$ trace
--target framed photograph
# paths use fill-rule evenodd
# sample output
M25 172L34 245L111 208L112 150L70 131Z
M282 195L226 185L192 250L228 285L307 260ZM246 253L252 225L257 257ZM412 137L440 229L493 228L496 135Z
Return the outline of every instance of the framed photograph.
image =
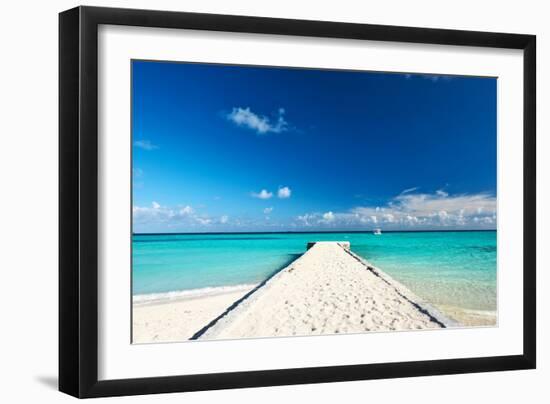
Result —
M479 372L536 368L535 219L535 36L527 35L172 12L80 7L60 13L60 256L59 389L78 398Z

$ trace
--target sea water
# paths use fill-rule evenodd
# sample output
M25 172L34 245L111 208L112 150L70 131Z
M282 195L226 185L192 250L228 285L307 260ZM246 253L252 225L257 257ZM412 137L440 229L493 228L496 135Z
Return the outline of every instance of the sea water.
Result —
M134 235L132 245L132 287L134 302L188 295L200 295L247 288L258 284L303 254L309 241L350 241L352 250L406 286L421 298L437 307L450 306L466 310L496 311L497 294L496 231L442 232L385 232L381 236L370 233L287 233L213 234L166 234Z

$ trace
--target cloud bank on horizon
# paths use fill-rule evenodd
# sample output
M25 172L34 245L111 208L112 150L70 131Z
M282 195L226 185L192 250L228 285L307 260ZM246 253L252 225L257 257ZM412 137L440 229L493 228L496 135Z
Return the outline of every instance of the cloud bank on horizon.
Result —
M188 228L198 232L235 231L252 231L256 229L260 231L284 231L371 230L377 228L388 230L439 230L466 229L495 229L497 220L496 197L484 193L469 195L450 195L446 192L439 190L431 194L423 193L402 192L382 206L356 206L346 211L306 212L300 215L272 221L267 217L255 220L246 217L211 216L204 212L200 213L190 206L165 207L154 201L148 206L133 206L133 219L138 233L141 226L160 225L169 230L176 230L180 228ZM261 211L266 215L273 213L274 207L266 207Z
M432 194L404 192L391 200L384 206L358 206L344 212L307 213L297 217L298 221L305 227L311 227L356 228L364 226L373 228L383 227L387 229L428 229L447 228L458 229L462 228L483 229L494 229L496 225L496 198L488 194L462 195L450 195L443 191L439 190Z

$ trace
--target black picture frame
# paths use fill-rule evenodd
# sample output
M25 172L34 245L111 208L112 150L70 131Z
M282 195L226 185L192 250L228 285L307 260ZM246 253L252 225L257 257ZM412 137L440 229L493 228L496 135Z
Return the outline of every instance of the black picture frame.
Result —
M79 398L128 395L313 383L526 369L534 369L536 365L536 130L536 36L528 35L360 24L175 12L86 7L78 7L59 14L59 390ZM187 29L350 39L518 49L523 50L524 69L523 116L524 155L523 160L524 189L523 270L523 351L521 355L423 361L289 369L98 381L98 370L98 109L98 28L99 24Z

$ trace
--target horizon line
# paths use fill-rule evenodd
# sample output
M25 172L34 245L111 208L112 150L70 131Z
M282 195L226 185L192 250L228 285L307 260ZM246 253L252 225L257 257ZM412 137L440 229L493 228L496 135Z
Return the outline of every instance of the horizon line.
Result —
M209 235L232 234L232 235L239 234L307 234L330 233L372 233L374 229L372 230L356 230L348 231L344 230L330 231L322 230L324 231L259 231L223 232L153 232L149 233L139 232L131 232L132 236L151 235ZM496 232L497 229L446 229L442 230L387 230L381 232L383 233L417 233L440 232Z

